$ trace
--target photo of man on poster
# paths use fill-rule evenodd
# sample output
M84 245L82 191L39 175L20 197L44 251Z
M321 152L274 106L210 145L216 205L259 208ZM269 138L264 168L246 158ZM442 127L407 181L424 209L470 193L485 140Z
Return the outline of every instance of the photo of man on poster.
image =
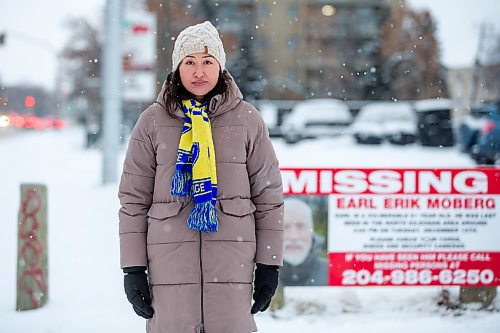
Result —
M325 241L324 237L319 234L315 231L314 214L311 203L307 203L303 200L296 197L287 197L284 201L285 236L284 245L284 265L280 269L280 286L324 286L328 285L328 260L322 255L324 252L323 246Z

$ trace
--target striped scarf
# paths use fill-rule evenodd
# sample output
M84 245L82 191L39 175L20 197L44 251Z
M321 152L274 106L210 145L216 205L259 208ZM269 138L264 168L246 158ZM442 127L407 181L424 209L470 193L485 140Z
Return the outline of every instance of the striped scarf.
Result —
M178 149L175 174L172 179L171 190L171 194L175 196L189 196L193 197L195 204L188 218L188 227L194 230L216 232L218 225L218 221L215 206L217 191L216 160L210 121L207 114L207 103L203 104L192 99L190 100L182 100L183 110L185 114L185 119Z

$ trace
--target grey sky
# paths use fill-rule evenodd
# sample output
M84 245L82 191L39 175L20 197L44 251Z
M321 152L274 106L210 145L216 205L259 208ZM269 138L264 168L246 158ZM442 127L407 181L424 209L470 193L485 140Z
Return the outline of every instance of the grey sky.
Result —
M16 1L0 0L0 12L2 16L0 23L0 32L8 32L6 44L0 47L0 80L4 85L29 84L44 86L50 88L54 86L55 80L57 52L61 50L68 37L65 27L65 23L69 17L87 17L93 21L100 20L105 2L104 0L87 0L83 1L73 0L45 0L41 1L33 0L24 0Z
M409 5L415 9L429 9L437 24L437 37L440 44L441 54L441 59L445 66L454 68L459 67L468 67L472 66L477 52L479 36L479 29L481 22L490 22L497 33L500 33L500 1L496 0L408 0Z
M101 18L105 0L87 0L83 1L71 0L27 0L13 1L1 0L0 5L0 12L2 16L0 23L0 32L7 31L12 34L7 37L7 44L0 47L0 82L6 85L11 85L23 83L44 86L50 88L54 87L56 67L56 54L62 47L68 36L63 23L70 17L84 16L95 22L99 22ZM450 67L466 67L472 65L477 48L479 29L479 23L483 21L495 22L499 32L500 1L496 0L407 0L411 6L418 9L428 8L436 20L438 37L440 44L443 63Z

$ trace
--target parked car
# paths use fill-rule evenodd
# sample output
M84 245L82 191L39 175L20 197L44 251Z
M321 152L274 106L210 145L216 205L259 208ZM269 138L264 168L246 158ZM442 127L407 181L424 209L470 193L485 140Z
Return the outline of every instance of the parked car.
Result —
M480 106L471 108L470 113L461 119L458 126L457 135L457 143L460 150L465 153L471 153L471 150L474 145L477 144L481 129L485 126L492 112L495 112L495 107L496 106L492 105L485 104Z
M281 128L281 132L284 138L287 143L295 143L303 139L330 136L337 136L345 133L346 129L352 122L352 117L347 104L343 101L334 99L325 98L321 99L312 99L303 101L296 104L283 122Z
M257 104L257 108L263 119L269 132L270 137L277 137L281 136L281 131L278 122L279 112L278 107L274 104L268 101L261 101Z
M359 144L379 144L386 139L391 143L405 145L415 142L417 138L417 123L416 116L410 104L406 102L371 102L361 108L351 127L351 133Z
M477 144L473 145L471 151L471 156L473 157L477 164L485 164L490 165L495 164L500 161L500 103L492 105L492 111L486 116L487 120L480 132L478 137Z
M428 99L416 101L413 105L418 117L418 125L420 141L423 146L443 147L448 146L452 146L455 144L455 140L451 118L452 102L447 99L437 98L439 99Z

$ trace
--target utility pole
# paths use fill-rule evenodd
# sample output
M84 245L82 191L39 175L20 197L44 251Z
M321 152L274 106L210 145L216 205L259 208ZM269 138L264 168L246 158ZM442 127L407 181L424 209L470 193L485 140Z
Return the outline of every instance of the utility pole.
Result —
M122 17L123 13L121 0L107 0L106 3L104 44L102 57L104 61L102 69L103 84L101 88L101 94L104 108L102 129L103 177L103 184L116 183L118 179L118 156L120 145L120 126L122 119L122 73L121 44L121 35Z

